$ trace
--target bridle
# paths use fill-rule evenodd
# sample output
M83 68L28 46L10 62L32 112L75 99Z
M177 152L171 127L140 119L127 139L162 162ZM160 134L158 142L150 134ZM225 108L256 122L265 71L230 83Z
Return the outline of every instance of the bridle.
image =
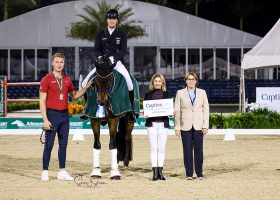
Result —
M103 88L98 88L96 83L95 83L93 88L94 92L98 95L100 93L104 93L109 97L107 98L111 98L111 95L113 91L114 87L114 77L113 72L112 72L105 76L103 76L99 75L96 71L96 76L94 77L95 81L97 78L101 83L105 83L108 78L113 77L109 80L110 82L110 83L109 87Z

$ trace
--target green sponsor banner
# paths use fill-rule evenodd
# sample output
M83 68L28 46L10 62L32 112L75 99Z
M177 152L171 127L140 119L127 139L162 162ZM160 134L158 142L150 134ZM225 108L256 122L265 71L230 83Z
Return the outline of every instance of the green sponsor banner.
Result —
M0 117L4 117L5 104L4 99L5 101L4 97L5 99L4 88L4 76L0 76Z
M42 118L2 118L1 121L2 121L0 124L0 129L6 128L7 129L39 129L43 127L43 122Z
M41 129L43 126L43 119L41 118L1 118L0 121L0 129ZM78 118L70 118L70 129L91 129L90 120L85 121ZM135 121L134 129L146 129L145 124L145 119L143 118L137 118L136 123ZM170 118L170 122L171 128L174 128L174 118ZM108 125L104 126L101 126L101 129L107 129Z

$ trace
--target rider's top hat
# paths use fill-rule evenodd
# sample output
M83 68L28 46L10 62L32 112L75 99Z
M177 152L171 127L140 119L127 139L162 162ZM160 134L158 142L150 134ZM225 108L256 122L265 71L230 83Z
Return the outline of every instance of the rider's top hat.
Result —
M107 11L106 16L108 18L118 18L119 16L118 11L114 9L111 9Z

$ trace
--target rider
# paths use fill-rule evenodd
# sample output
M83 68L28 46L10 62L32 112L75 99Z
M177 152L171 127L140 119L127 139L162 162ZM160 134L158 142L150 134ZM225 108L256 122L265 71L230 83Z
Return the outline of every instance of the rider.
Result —
M105 61L112 67L116 70L123 75L126 81L129 92L129 96L132 107L132 112L128 119L131 121L135 121L135 115L133 114L134 110L134 97L133 84L129 73L123 64L124 62L124 57L127 51L127 37L124 31L123 31L117 27L118 19L119 15L117 10L111 9L106 13L107 21L107 27L103 29L98 32L95 40L94 53L95 58L97 58L97 62L101 62ZM94 68L87 76L82 83L82 87L86 86L86 85L90 78L95 72L97 68Z

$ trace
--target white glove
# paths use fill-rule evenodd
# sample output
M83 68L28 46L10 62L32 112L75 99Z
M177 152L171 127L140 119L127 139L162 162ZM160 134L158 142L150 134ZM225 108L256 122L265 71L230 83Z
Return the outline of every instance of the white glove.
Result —
M109 58L112 64L115 62L115 61L113 56L110 56Z

